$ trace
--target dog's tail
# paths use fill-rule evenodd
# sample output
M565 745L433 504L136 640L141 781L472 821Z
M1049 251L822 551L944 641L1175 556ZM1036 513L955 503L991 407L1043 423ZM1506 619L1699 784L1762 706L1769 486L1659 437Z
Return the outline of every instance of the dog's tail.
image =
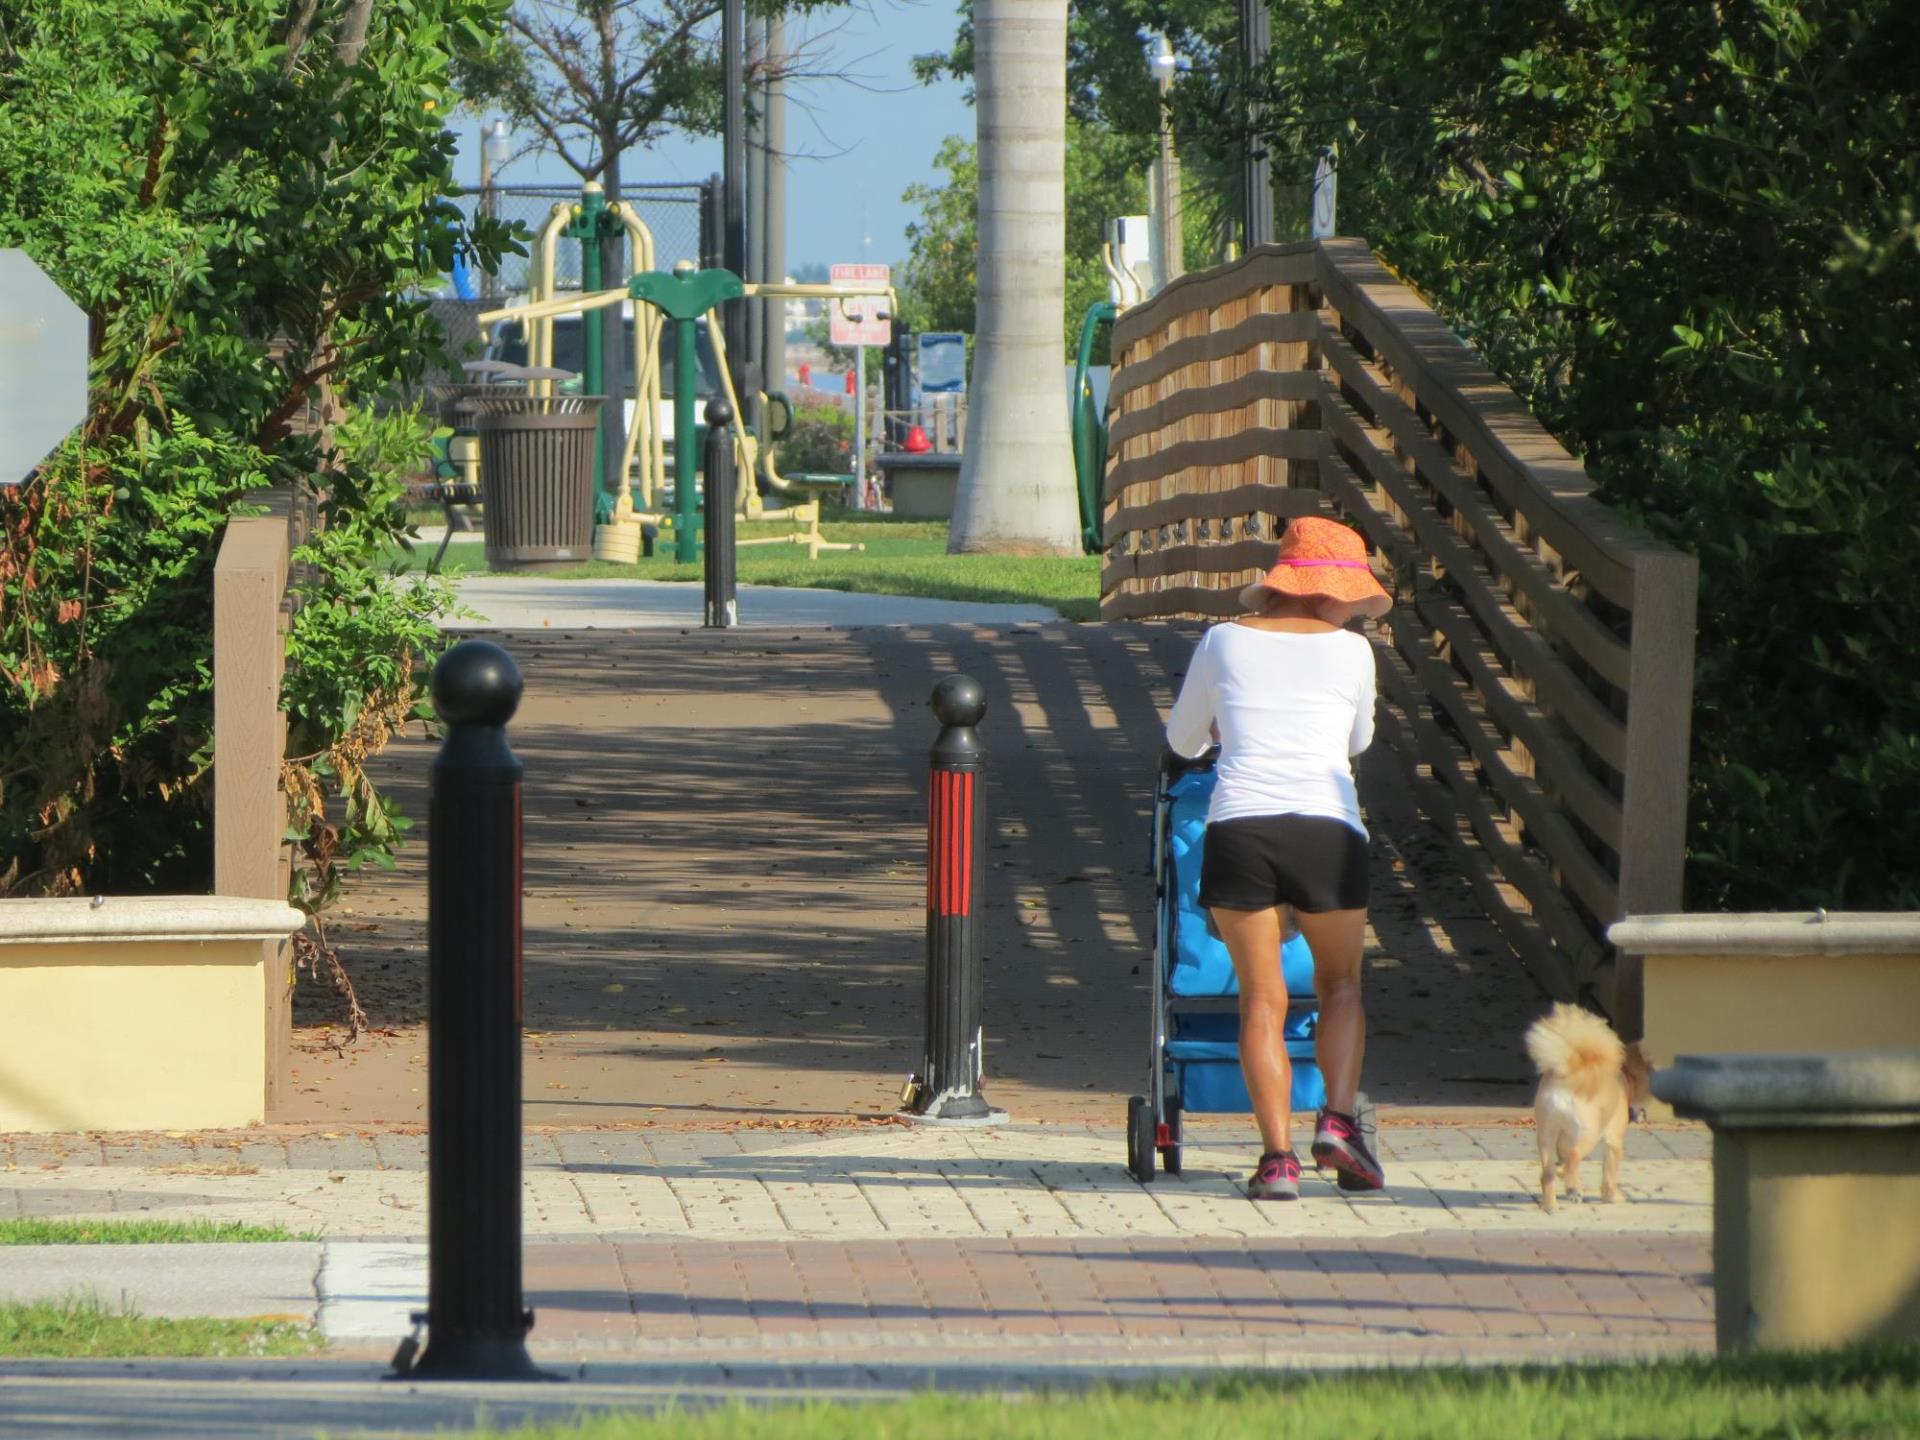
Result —
M1526 1030L1525 1045L1530 1058L1540 1074L1578 1083L1586 1077L1620 1073L1625 1058L1623 1043L1602 1018L1573 1004L1560 1003Z

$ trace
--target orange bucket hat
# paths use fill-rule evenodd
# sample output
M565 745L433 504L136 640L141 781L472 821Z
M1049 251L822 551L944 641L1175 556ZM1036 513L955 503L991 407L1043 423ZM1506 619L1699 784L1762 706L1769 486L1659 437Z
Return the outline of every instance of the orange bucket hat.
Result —
M1310 516L1293 519L1282 537L1277 561L1264 578L1240 591L1241 605L1248 610L1262 609L1270 593L1331 600L1349 606L1352 613L1378 619L1391 607L1391 598L1375 578L1368 563L1365 543L1359 535L1333 520Z

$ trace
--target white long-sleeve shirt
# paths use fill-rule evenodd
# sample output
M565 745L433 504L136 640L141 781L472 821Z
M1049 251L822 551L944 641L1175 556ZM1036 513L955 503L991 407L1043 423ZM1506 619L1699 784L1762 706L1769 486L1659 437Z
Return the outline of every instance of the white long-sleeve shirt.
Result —
M1221 750L1209 821L1264 815L1301 814L1341 819L1365 836L1350 761L1369 746L1374 732L1375 662L1369 641L1347 630L1310 633L1268 630L1227 622L1210 629L1198 645L1167 724L1167 743L1180 756L1195 757L1207 750L1213 724L1219 727Z

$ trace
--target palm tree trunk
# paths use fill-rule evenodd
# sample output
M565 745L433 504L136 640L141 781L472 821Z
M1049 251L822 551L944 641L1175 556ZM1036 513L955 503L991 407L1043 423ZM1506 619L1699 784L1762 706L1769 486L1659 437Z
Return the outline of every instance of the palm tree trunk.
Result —
M968 424L948 551L1078 554L1078 512L1068 424L1063 334L1066 0L975 0L974 19L979 170L976 338Z

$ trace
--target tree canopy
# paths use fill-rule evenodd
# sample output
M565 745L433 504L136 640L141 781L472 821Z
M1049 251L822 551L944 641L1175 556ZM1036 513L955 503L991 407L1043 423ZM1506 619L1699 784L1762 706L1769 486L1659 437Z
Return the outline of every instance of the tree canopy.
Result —
M947 177L942 184L914 184L902 198L920 207L920 218L908 225L909 255L898 282L904 317L918 330L974 331L977 246L975 207L978 181L975 143L956 136L945 139L933 163ZM1064 353L1071 358L1077 346L1082 319L1090 305L1108 295L1108 278L1098 255L1105 224L1111 217L1142 212L1146 204L1145 166L1152 154L1152 143L1069 122L1066 164L1066 296L1062 321Z
M1693 906L1914 906L1920 895L1920 655L1906 631L1920 601L1920 430L1920 146L1920 12L1903 0L1763 0L1733 6L1682 0L1516 0L1476 8L1433 0L1272 0L1274 52L1263 90L1277 164L1299 172L1323 144L1339 144L1341 231L1363 236L1436 303L1590 468L1610 498L1702 560L1690 902Z

